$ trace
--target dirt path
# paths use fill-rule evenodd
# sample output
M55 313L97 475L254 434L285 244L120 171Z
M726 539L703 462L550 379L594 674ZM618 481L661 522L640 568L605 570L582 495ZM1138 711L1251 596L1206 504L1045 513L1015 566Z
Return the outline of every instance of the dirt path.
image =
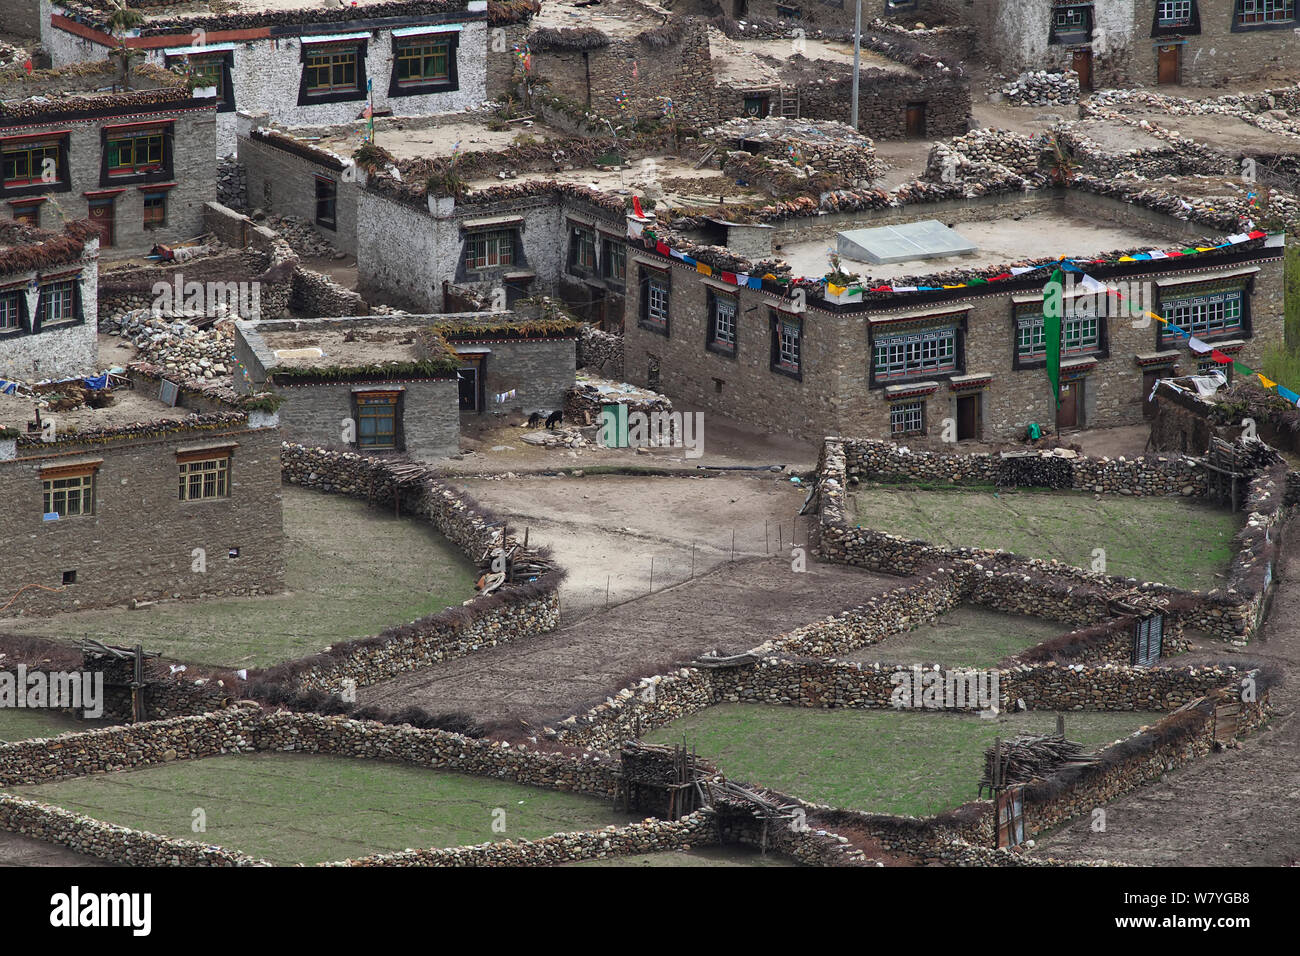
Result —
M27 836L0 830L0 867L110 867L116 864L78 853L65 847L40 841Z
M875 594L904 584L904 579L890 578L847 567L809 563L806 573L792 573L789 561L783 557L742 561L718 569L693 581L585 618L549 634L520 643L483 650L435 668L424 669L358 691L359 702L396 709L413 703L438 712L464 712L502 730L519 729L521 720L533 729L594 705L640 677L658 674L705 650L742 651L800 625L860 604Z
M1243 740L1241 748L1211 754L1106 806L1106 832L1092 832L1088 814L1037 841L1036 854L1071 860L1104 858L1138 865L1283 866L1300 859L1300 759L1300 720L1296 718L1297 683L1294 675L1300 667L1300 540L1290 537L1279 586L1262 638L1247 649L1250 657L1275 661L1287 671L1286 681L1269 693L1277 715L1263 730Z

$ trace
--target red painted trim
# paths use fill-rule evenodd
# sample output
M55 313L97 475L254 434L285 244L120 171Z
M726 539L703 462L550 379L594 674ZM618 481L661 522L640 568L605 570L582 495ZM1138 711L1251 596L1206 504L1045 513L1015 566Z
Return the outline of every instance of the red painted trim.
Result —
M150 192L175 188L179 184L176 182L169 182L167 183L159 183L140 185L135 187L142 192Z
M53 138L57 138L70 135L71 129L65 129L61 130L53 130L41 133L33 134L26 134L15 136L7 136L0 139L0 146L5 146L26 141L41 140Z
M83 192L83 196L89 199L102 198L110 198L127 192L126 187L119 187L110 189L87 191Z
M163 36L141 37L129 38L126 42L128 47L144 49L159 49L169 47L189 46L193 45L192 33L177 33ZM271 38L270 27L217 31L206 32L205 43L210 44L221 42L235 42Z
M8 205L12 207L21 207L38 205L46 202L46 197L42 196L32 198L16 199L8 200Z
M65 16L57 14L51 14L51 25L73 34L107 47L116 46L116 41L109 35L77 22Z

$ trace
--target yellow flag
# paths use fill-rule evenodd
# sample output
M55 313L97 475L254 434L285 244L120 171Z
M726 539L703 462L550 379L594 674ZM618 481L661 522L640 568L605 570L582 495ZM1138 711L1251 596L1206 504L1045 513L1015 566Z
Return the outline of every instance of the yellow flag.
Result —
M707 265L701 262L697 262L697 272L707 276L712 276L712 269Z
M1271 388L1276 387L1277 383L1271 380L1262 373L1257 373L1257 376L1262 384L1266 387Z
M828 282L827 287L830 294L838 296L844 292L847 287L845 286L838 286L832 283Z

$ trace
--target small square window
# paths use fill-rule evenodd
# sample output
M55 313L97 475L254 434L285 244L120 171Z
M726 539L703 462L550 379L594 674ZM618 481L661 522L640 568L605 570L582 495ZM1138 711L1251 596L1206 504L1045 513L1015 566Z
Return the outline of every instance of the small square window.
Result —
M62 585L66 586L75 584L77 579L77 571L74 569L70 570L66 570L62 572Z
M891 437L899 437L924 434L925 426L924 401L896 402L890 406L890 431Z

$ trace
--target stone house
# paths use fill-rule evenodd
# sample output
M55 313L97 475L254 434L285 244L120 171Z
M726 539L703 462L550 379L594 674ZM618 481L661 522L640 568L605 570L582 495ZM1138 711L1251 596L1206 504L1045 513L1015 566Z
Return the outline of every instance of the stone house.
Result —
M1071 0L993 0L990 11L969 7L966 21L980 33L982 47L1001 70L1012 73L1036 69L1076 69L1083 89L1111 86L1153 87L1165 84L1204 86L1239 84L1256 76L1293 66L1300 51L1295 0L1096 0L1082 3Z
M1139 424L1153 411L1148 399L1156 379L1199 369L1201 362L1157 323L1116 314L1094 296L1067 300L1076 307L1064 324L1062 408L1055 411L1046 374L1042 334L1043 288L1050 272L1041 268L1022 278L994 265L966 275L981 279L956 289L958 270L906 278L913 292L874 292L842 299L755 278L738 286L724 273L702 274L698 266L639 243L629 246L628 276L639 293L628 297L624 328L625 376L629 382L665 392L676 401L811 441L831 433L925 441L1015 440L1034 422L1051 431ZM1282 248L1258 239L1194 256L1097 265L1088 271L1101 281L1130 283L1147 291L1155 312L1171 317L1222 352L1259 366L1265 347L1283 340ZM1083 194L1068 199L1087 207L1098 197ZM923 214L960 215L931 205ZM824 231L834 216L821 216L814 223ZM1098 203L1096 212L1125 216ZM1170 221L1170 234L1188 225ZM1002 271L998 282L981 278ZM790 249L790 234L777 236Z
M61 234L35 228L18 221L0 220L0 380L26 382L95 374L97 321L98 232L86 222L71 222Z
M372 103L376 115L423 115L464 110L486 99L487 0L363 0L332 6L294 0L272 3L262 0L235 0L231 3L178 3L169 1L139 8L147 19L140 29L124 39L126 47L141 51L154 66L187 70L214 89L218 105L215 154L223 157L236 149L235 112L269 115L276 123L300 126L362 122L362 113ZM108 30L107 19L112 8L108 0L43 0L42 39L55 65L106 58L117 43Z
M236 323L236 386L245 392L272 388L285 400L278 413L287 438L306 444L350 449L370 454L406 454L428 461L457 453L462 418L496 412L523 414L558 409L575 378L577 323L560 320L530 322L511 313L471 313L458 315L398 315Z
M87 218L100 231L100 255L105 258L145 254L157 243L173 244L202 234L202 205L215 197L215 174L212 163L216 126L216 101L204 90L190 90L182 77L147 65L135 65L129 76L130 89L117 89L121 73L115 62L99 61L48 71L13 70L0 76L0 208L10 218L53 229L66 220Z
M0 547L9 558L0 563L0 593L15 600L6 613L40 614L163 599L276 593L283 589L284 566L280 484L280 437L273 418L182 392L177 407L154 399L160 381L132 372L132 388L116 387L114 403L104 408L83 407L42 416L43 430L31 431L32 399L0 394Z

